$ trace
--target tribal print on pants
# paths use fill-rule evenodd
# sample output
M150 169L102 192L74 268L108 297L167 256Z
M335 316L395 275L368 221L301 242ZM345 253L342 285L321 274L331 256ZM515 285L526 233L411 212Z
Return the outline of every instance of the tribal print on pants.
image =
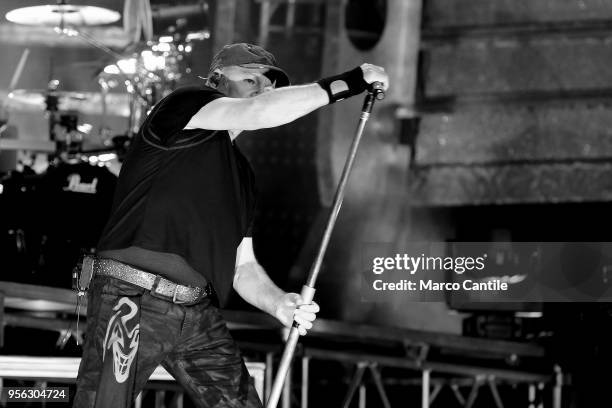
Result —
M139 339L139 331L140 325L134 322L138 322L138 306L127 297L121 297L113 310L116 312L109 322L103 345L103 361L106 359L108 350L112 351L113 369L113 373L117 383L124 383L129 376L130 370L138 349ZM129 308L129 312L125 315L124 304ZM130 331L128 325L134 325Z
M103 343L102 366L102 371L96 399L96 407L111 407L126 408L131 407L132 393L136 375L136 364L133 364L138 351L140 332L140 297L120 297L112 309L114 313L108 323Z

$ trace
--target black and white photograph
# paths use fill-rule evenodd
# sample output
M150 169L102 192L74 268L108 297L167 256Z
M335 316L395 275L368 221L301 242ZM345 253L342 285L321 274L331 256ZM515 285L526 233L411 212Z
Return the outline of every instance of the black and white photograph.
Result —
M612 377L612 0L1 0L0 13L0 407L145 408L610 408Z

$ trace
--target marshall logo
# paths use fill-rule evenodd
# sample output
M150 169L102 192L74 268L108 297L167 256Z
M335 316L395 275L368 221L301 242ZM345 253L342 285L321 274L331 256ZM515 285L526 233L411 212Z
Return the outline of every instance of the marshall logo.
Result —
M79 193L96 194L97 192L96 186L97 188L98 179L94 178L90 183L81 182L81 176L78 174L72 174L67 177L68 185L62 188L65 191L70 191Z

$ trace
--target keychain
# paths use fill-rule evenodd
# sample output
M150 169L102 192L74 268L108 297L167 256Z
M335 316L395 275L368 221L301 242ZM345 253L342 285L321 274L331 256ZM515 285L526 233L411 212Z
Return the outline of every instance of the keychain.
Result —
M73 288L77 293L75 312L77 316L76 331L76 340L78 346L79 344L79 333L80 311L83 298L86 294L93 276L93 270L95 258L91 256L84 256L81 264L77 264L72 273L72 284ZM68 336L70 335L70 331L68 331Z

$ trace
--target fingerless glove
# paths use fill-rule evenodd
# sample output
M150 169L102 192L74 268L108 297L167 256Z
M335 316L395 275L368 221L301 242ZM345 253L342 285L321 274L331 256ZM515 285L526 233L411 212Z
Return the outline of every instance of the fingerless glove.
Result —
M361 93L367 89L368 83L364 80L362 68L358 67L354 69L341 74L321 79L315 82L328 94L330 104L334 103L338 101Z

